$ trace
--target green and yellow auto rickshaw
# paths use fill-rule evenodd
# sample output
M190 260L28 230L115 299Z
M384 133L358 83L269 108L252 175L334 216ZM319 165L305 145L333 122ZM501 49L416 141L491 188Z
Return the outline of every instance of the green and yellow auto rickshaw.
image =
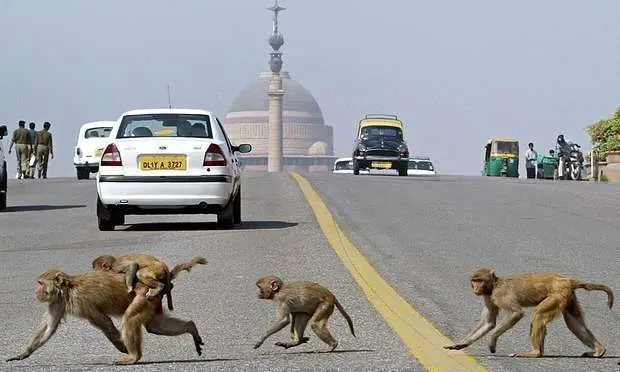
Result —
M519 174L519 142L515 139L494 137L494 138L489 139L485 147L485 159L484 163L483 176L506 177L513 177L518 178Z

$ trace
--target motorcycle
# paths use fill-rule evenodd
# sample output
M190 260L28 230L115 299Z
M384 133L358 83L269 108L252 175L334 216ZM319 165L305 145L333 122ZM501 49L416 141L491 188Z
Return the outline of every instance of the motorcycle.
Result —
M559 154L560 155L562 174L560 177L562 179L568 179L569 177L573 180L581 180L582 176L584 157L579 145L577 144L570 144L570 150L567 154L566 152Z

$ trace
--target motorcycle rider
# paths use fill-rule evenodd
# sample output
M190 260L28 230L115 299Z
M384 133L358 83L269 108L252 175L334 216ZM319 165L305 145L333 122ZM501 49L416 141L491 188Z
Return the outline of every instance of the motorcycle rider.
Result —
M570 141L566 141L563 134L561 134L557 137L556 150L557 154L559 158L558 171L558 177L562 179L564 178L564 172L567 160L570 163L570 155L573 150L573 146L577 148L580 148L579 144L575 144Z

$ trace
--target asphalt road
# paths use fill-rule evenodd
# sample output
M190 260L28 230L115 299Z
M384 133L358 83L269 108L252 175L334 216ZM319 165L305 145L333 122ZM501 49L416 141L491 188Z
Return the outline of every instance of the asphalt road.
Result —
M587 281L605 283L617 291L620 287L618 268L620 264L620 186L579 182L444 176L419 178L378 175L352 175L308 174L307 178L327 203L339 224L375 267L410 304L447 336L457 341L476 324L480 313L480 300L471 293L467 277L477 268L483 266L494 268L499 275L535 271L552 271L576 276ZM529 312L518 325L500 337L496 355L488 353L485 337L465 350L492 371L583 371L618 370L620 317L616 307L610 311L606 306L606 293L578 290L577 296L581 300L589 328L608 349L603 359L577 358L587 349L567 330L561 317L555 319L549 328L545 345L546 358L518 359L507 357L510 353L528 351Z
M216 216L127 216L128 225L111 232L99 232L96 227L94 182L59 179L10 181L8 210L0 213L1 262L0 279L0 309L3 314L0 345L4 358L19 353L31 339L45 307L35 301L33 291L35 278L49 267L60 267L72 274L88 270L93 257L104 253L149 252L173 264L201 254L210 262L178 277L175 288L175 316L194 319L206 343L203 357L196 356L190 336L166 337L146 334L143 359L137 369L222 370L424 370L371 305L327 243L299 188L289 175L246 173L243 194L243 225L234 231L218 230L212 222ZM492 266L499 275L529 271L557 271L618 288L620 187L613 185L471 177L420 178L373 175L304 174L328 204L338 223L384 278L444 334L456 341L478 322L480 301L471 293L466 279L479 266ZM576 359L585 349L557 318L550 327L545 348L550 357L528 360L508 358L508 353L529 350L527 338L529 315L500 339L496 356L487 352L486 337L466 350L492 371L573 371L618 370L620 318L616 309L608 311L604 293L578 291L591 330L608 349L605 359ZM272 345L289 337L283 330L254 351L251 346L274 318L273 305L256 298L254 283L259 276L272 273L287 279L310 279L328 284L353 318L358 338L352 338L341 315L335 312L330 322L333 335L341 342L335 354L312 353L327 348L310 332L310 343L285 351ZM26 360L2 364L1 369L46 370L107 370L120 355L100 333L84 321L69 317L47 344Z
M423 370L394 333L370 304L327 243L299 188L288 174L246 174L242 196L244 224L232 231L218 230L214 223L216 216L127 216L128 225L111 232L98 232L95 213L96 188L93 180L49 179L42 182L31 180L11 180L9 185L8 210L0 213L0 250L2 269L0 273L0 310L3 315L0 330L1 369L34 371L109 370L112 362L122 356L99 331L81 319L67 318L54 336L27 360L5 363L4 359L22 352L33 336L45 307L37 302L33 294L36 277L50 267L59 267L72 274L90 270L91 259L101 254L122 254L128 252L149 252L171 264L185 261L196 255L203 255L209 262L207 266L199 266L189 273L183 272L174 283L175 316L195 321L205 342L203 356L197 356L190 336L168 337L145 334L144 356L136 370L246 370L273 371L297 369L384 370ZM289 336L284 330L268 339L259 350L251 347L276 317L272 303L256 298L255 282L258 277L274 273L286 280L308 279L325 283L333 290L354 321L357 338L351 336L344 318L336 312L330 320L332 333L341 343L334 353L313 353L327 349L309 329L310 342L295 349L284 350L273 345L276 341L286 341Z

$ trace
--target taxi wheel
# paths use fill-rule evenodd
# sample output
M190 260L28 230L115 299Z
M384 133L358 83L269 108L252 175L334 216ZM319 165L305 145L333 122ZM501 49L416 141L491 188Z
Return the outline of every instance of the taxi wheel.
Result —
M237 224L241 224L241 188L239 188L239 190L235 199L233 203L233 208L234 208L233 212L234 216L234 223Z
M235 218L234 213L234 199L225 206L217 215L217 223L218 227L222 228L229 229L234 227Z

